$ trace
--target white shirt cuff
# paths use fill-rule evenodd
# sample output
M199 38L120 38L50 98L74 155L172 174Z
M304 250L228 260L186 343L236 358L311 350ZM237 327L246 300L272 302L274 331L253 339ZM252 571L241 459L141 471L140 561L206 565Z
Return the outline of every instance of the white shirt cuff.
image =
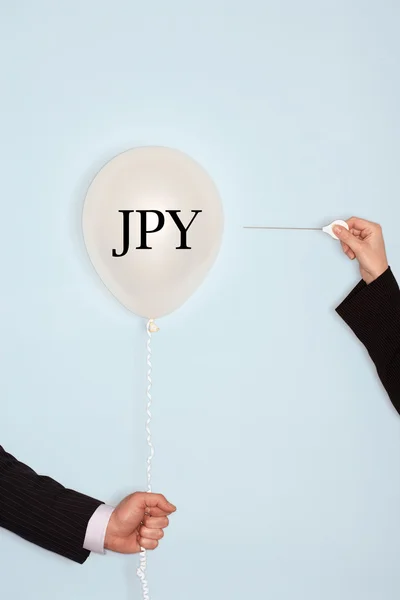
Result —
M104 554L104 543L107 527L111 516L115 508L108 505L102 504L96 510L90 519L87 528L83 548L89 551L100 554Z

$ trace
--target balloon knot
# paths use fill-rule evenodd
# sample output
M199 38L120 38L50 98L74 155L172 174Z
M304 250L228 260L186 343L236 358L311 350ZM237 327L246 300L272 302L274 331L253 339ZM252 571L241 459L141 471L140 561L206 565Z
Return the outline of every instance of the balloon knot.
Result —
M147 326L148 332L153 333L155 333L159 331L159 327L156 324L153 319L150 319Z

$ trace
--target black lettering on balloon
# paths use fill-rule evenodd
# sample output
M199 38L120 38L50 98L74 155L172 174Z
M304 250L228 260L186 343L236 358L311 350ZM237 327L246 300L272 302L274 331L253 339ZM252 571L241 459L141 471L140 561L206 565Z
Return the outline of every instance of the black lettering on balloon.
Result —
M163 213L157 210L137 210L136 212L140 213L140 233L141 231L140 245L135 248L138 249L153 249L147 245L147 234L151 233L155 233L159 231L163 228L165 222L165 218ZM158 219L158 223L155 229L149 230L147 228L147 213L153 213L157 215Z
M115 248L112 251L112 257L121 257L126 255L129 249L129 217L130 213L135 212L132 210L119 210L119 212L123 214L123 248L122 253L118 254Z
M187 233L190 227L197 216L203 210L193 210L191 211L194 215L189 223L186 228L184 226L178 215L182 210L167 210L166 212L170 214L174 222L177 226L180 232L181 241L180 242L180 246L176 247L176 249L191 249L191 247L187 246Z

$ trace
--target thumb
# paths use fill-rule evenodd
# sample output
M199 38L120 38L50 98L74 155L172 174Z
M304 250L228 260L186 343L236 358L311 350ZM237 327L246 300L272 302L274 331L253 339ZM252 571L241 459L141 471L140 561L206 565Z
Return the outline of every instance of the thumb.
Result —
M150 493L141 493L137 494L137 498L138 506L143 509L152 508L156 508L167 513L171 513L176 511L176 507L167 500L162 494Z
M333 226L333 231L338 238L343 243L347 244L352 251L356 254L360 247L360 240L344 227L337 225Z
M126 525L135 525L140 522L145 512L149 512L150 509L152 516L162 516L170 514L176 511L175 506L168 502L165 497L159 494L144 492L136 492L127 497L118 505L113 514L121 522Z

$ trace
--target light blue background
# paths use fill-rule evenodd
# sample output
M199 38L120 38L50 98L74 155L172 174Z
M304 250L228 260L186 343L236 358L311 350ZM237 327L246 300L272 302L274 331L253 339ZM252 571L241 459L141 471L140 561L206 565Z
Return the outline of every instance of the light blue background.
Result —
M346 260L333 240L318 233L244 231L243 224L318 226L357 214L383 223L391 265L400 274L400 244L398 240L400 135L399 4L395 0L355 1L280 0L139 2L131 0L1 1L1 89L0 104L1 212L1 443L19 458L68 485L112 503L145 484L144 394L145 390L144 323L121 308L100 283L85 254L80 227L81 207L88 183L103 163L122 150L141 144L164 144L188 152L208 170L220 189L226 214L226 230L220 259L202 288L181 310L160 322L161 331L154 339L154 485L180 508L159 551L151 556L149 571L152 600L257 599L292 600L396 600L400 593L400 420L388 401L362 348L334 313L334 307L358 280L357 267ZM0 596L5 600L140 599L135 557L91 557L83 568L0 531Z

